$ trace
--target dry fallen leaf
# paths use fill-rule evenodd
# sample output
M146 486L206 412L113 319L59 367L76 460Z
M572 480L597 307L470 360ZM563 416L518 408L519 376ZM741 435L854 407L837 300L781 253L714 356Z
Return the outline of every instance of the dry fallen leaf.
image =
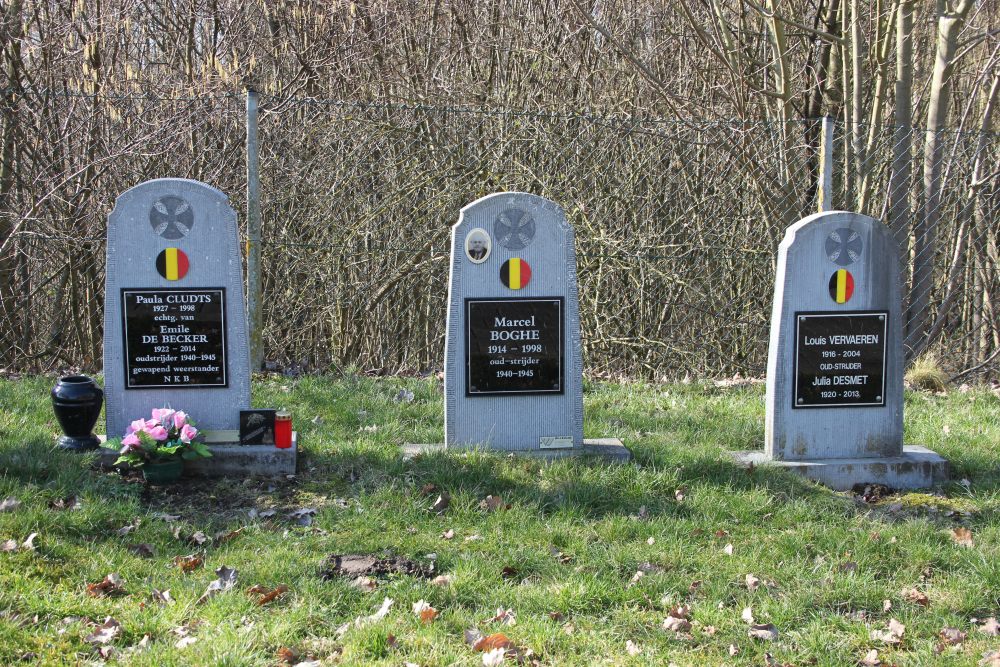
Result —
M979 627L979 631L989 636L996 636L1000 635L1000 624L995 617L991 617L984 620L982 626Z
M13 552L17 551L19 545L16 540L10 539L0 544L0 552L7 553Z
M651 536L646 540L647 544L651 546L655 544L655 538L652 536Z
M377 587L377 582L374 580L366 576L359 576L350 582L350 585L365 592L373 592Z
M905 630L905 626L895 619L890 619L887 631L872 631L870 634L872 640L876 641L880 641L887 644L900 644Z
M878 657L878 651L872 648L858 664L864 667L878 667L882 665L881 661Z
M61 510L79 510L83 506L75 495L72 495L65 498L50 501L48 505L50 509Z
M627 640L625 647L626 651L629 655L634 657L642 653L642 649L638 646L631 640Z
M967 639L967 633L955 628L950 628L946 627L939 632L939 636L943 642L949 645L960 645Z
M888 613L892 608L892 604L891 600L887 599L886 599L884 600L883 601L883 611L884 613Z
M742 620L751 625L755 623L754 617L752 612L752 608L748 607L742 611L741 616Z
M448 530L441 534L441 538L446 540L450 540L454 538L456 532L452 529L448 529Z
M747 574L745 578L746 587L751 591L756 590L761 585L761 580L752 574Z
M12 511L16 509L21 505L20 501L13 497L9 497L0 502L0 513Z
M734 548L732 544L728 542L723 549L723 552L728 555L733 555Z
M430 583L433 585L445 587L450 586L453 582L454 579L452 575L440 575L432 579Z
M675 498L678 502L682 502L685 500L686 492L686 487L681 487L675 490Z
M484 667L498 667L504 663L506 656L506 649L502 648L497 648L485 652L482 657L482 663Z
M281 647L276 651L276 656L280 662L287 664L298 664L300 655L298 651L289 647Z
M269 589L259 584L248 589L247 594L252 596L256 595L260 597L256 601L258 606L262 606L272 601L285 594L288 590L287 585L282 584L273 589Z
M336 631L336 636L341 637L352 627L361 627L378 621L385 617L389 612L394 603L393 599L386 597L377 611L369 616L358 617L353 620L338 627Z
M198 641L198 638L193 636L186 636L181 638L175 643L175 647L179 649L183 649L188 646Z
M497 622L502 624L511 626L516 625L516 613L511 609L497 608L496 614L492 618L484 620L484 623L492 623Z
M495 633L486 636L482 636L472 644L473 650L481 652L512 648L513 644L509 638L502 633Z
M222 592L227 591L235 585L238 571L223 565L215 571L217 578L210 583L205 592L196 602L196 604L201 604Z
M929 599L926 594L914 588L903 589L902 594L905 600L918 604L925 607L929 605Z
M104 623L96 627L92 633L83 639L84 642L95 644L106 644L113 640L121 631L121 627L120 623L111 617L107 617Z
M740 653L740 649L734 644L730 644L728 648L728 652L730 656L735 656L739 654Z
M413 613L418 616L423 623L430 623L438 616L439 612L427 602L422 599L412 605Z
M748 634L750 637L770 641L776 639L778 636L778 632L776 628L773 624L753 624L749 629Z
M192 572L203 564L203 558L196 554L191 554L184 556L176 556L173 563L185 573Z
M95 597L120 595L127 594L123 587L124 581L117 573L110 573L100 582L87 584L87 592L90 596Z
M1000 650L991 650L983 653L983 659L979 661L978 665L981 667L1000 667Z
M216 545L221 545L237 537L245 528L240 528L234 530L217 532L212 539Z
M952 538L954 542L960 546L969 547L973 547L973 541L972 532L969 528L959 527L952 530Z
M661 625L664 629L675 632L686 632L691 629L690 616L690 607L684 606L678 606L671 609Z
M34 540L40 535L36 532L30 534L22 544L21 548L28 550L33 550L37 547L34 544Z
M154 547L148 543L131 544L128 548L132 553L144 558L151 558L155 556Z
M173 604L174 602L168 589L161 591L155 588L151 588L151 598L156 602L163 604Z
M510 505L505 505L501 497L497 496L488 495L479 503L479 508L487 512L491 512L500 509L510 509Z

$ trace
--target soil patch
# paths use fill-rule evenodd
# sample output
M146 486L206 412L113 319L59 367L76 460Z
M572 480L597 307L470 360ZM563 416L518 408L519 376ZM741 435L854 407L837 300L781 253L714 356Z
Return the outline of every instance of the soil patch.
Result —
M326 568L320 572L322 579L331 579L335 577L341 577L356 578L362 576L376 577L394 574L399 574L429 578L435 573L433 563L425 565L403 557L380 557L368 554L334 554L325 559Z

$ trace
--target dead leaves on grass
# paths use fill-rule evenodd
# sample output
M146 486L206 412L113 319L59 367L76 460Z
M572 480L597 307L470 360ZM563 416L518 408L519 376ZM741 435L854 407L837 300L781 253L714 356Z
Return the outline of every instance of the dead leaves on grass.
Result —
M194 554L190 554L185 556L176 556L173 563L185 573L190 573L203 565L204 560L202 555Z
M104 623L95 627L92 633L85 637L82 641L92 644L106 644L110 642L121 633L121 625L118 621L111 617L106 617Z
M423 599L422 599L412 605L413 613L418 616L422 623L429 623L436 619L439 614L438 610L436 609Z
M902 643L902 638L905 632L905 626L894 618L889 621L886 631L872 631L870 635L873 641L879 641L886 644L895 645Z
M690 613L690 606L679 605L672 608L668 613L662 624L663 629L677 633L687 632L691 630Z
M972 532L970 529L962 527L959 527L952 529L951 534L952 539L957 545L970 548L974 546Z
M92 597L107 597L123 595L128 595L124 588L124 580L116 573L110 573L100 582L87 584L87 593Z
M221 593L229 590L235 585L238 573L236 570L223 565L214 571L218 578L210 583L205 592L196 602L196 604L201 604Z
M511 504L505 504L500 496L487 495L479 504L479 508L488 513L503 509L511 509Z
M12 553L20 550L33 551L37 548L33 541L40 535L36 532L30 534L26 540L20 544L14 539L10 539L0 543L0 553Z
M979 632L987 635L996 637L996 636L1000 635L1000 624L995 617L990 617L982 621L982 625L978 627ZM977 619L973 619L973 623L977 623Z
M362 627L377 622L386 616L389 612L395 601L390 598L386 597L378 610L370 616L365 616L359 617L338 627L335 634L338 638L343 636L351 627Z
M256 604L262 606L277 599L287 593L289 589L287 585L282 584L272 589L268 589L267 587L257 584L247 590L247 595L252 597L257 595Z

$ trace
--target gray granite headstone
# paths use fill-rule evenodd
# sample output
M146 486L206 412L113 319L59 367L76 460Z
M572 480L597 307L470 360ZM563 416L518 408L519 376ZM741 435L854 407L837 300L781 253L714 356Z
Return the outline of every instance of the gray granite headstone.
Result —
M462 209L458 224L453 226L445 364L445 438L447 447L481 447L500 450L531 450L577 448L583 446L582 370L574 233L561 208L551 201L526 193L498 193L479 199Z
M250 407L250 381L248 339L236 214L224 193L211 186L192 180L165 178L139 184L120 195L108 221L104 338L104 367L108 437L121 437L131 420L149 417L151 409L165 406L188 412L201 430L231 430L239 427L239 410Z
M947 463L928 449L903 446L903 361L898 247L889 230L876 219L855 213L837 211L812 214L790 227L779 247L767 369L765 443L764 455L750 453L745 457L778 463L836 488L849 488L855 483L875 482L898 488L929 486L947 475Z

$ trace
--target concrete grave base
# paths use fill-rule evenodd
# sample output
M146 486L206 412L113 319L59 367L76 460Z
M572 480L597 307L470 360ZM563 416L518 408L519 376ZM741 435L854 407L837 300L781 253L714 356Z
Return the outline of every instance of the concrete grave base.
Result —
M213 477L268 477L295 474L297 462L297 432L292 432L292 444L290 448L280 449L272 445L238 445L238 431L234 430L204 431L206 446L212 451L212 457L195 459L184 463L184 474L190 476ZM103 446L98 450L100 467L111 468L119 453L117 449L104 447L105 436L99 436Z
M600 438L598 439L583 439L583 447L550 449L498 450L482 450L500 454L513 454L549 460L568 457L591 456L601 457L617 463L625 463L632 460L632 454L618 438ZM474 448L453 447L449 448L444 443L424 444L415 444L407 443L402 446L403 459L409 459L421 454L430 454L448 451L456 452L469 451Z
M904 446L902 455L897 457L824 459L802 460L769 460L763 451L734 452L734 456L738 463L745 466L771 466L791 471L818 482L835 490L849 490L856 484L876 483L895 489L915 489L928 488L948 480L950 474L949 461L923 446Z

